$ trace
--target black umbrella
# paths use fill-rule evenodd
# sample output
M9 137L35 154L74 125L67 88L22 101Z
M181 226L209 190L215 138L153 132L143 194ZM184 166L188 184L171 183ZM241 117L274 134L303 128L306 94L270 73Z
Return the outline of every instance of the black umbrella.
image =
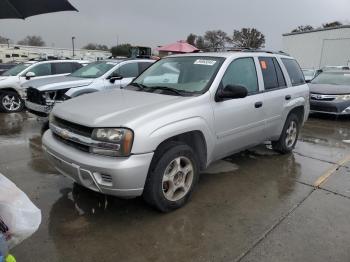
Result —
M48 13L63 11L79 11L74 7L66 0L0 0L0 19L14 18L23 19L32 16L41 14Z

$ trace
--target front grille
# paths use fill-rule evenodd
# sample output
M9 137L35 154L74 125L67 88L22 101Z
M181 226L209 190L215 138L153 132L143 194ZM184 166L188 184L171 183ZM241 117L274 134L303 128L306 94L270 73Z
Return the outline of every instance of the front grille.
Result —
M46 105L46 101L42 94L39 90L35 89L36 88L29 87L27 90L27 100L33 103L39 104L42 105Z
M58 117L54 117L53 122L56 125L60 127L70 131L74 133L88 137L91 137L93 130L93 128L92 128L74 123L71 122Z
M311 103L310 108L311 110L315 111L328 112L337 113L338 111L338 110L335 106L327 105L312 105Z
M311 100L320 101L332 101L336 99L336 96L334 95L326 95L314 93L311 93L310 98Z
M54 137L60 141L65 144L73 147L80 150L85 152L89 152L89 147L85 145L69 140L67 140L61 137L54 133L53 132Z

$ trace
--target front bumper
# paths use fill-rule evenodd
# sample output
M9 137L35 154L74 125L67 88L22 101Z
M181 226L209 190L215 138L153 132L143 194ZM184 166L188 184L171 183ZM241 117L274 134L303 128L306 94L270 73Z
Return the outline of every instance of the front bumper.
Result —
M42 105L31 102L27 100L25 101L25 105L29 112L41 117L46 117L49 115L53 108L53 106L47 105Z
M55 138L49 129L43 136L43 147L45 154L48 159L60 173L70 178L77 183L92 190L110 195L127 198L139 196L142 194L151 161L153 157L153 153L148 153L135 155L125 158L110 157L100 156L84 152L74 148L61 142Z
M324 101L310 100L310 113L322 113L336 115L350 115L350 101Z

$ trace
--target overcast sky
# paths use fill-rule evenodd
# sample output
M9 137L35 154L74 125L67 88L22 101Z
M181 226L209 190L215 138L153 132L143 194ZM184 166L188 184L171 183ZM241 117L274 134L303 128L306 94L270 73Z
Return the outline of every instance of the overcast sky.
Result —
M350 0L339 0L335 1L325 0L194 0L129 0L125 1L109 0L69 0L80 12L65 12L35 16L22 21L12 19L0 20L0 34L16 42L27 35L41 35L48 46L65 47L71 47L71 37L75 35L77 47L81 47L88 43L98 43L110 46L115 45L118 37L120 43L130 43L136 45L144 45L154 47L186 38L189 33L202 34L207 30L220 29L231 35L234 29L239 29L243 27L255 27L266 35L266 48L278 50L282 50L282 33L289 32L298 25L309 24L317 27L323 23L337 20L348 22L350 6Z

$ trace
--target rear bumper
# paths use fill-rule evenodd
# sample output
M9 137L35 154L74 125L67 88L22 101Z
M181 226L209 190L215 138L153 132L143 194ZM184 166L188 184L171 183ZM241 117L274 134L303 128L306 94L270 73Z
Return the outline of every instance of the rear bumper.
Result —
M310 113L322 113L336 115L350 115L350 101L319 101L311 100L310 103Z
M94 155L89 153L83 152L68 145L62 143L53 136L49 129L43 136L43 147L45 154L48 159L60 173L68 177L77 183L92 190L106 194L126 198L139 196L142 194L151 161L153 157L153 153L134 155L127 158L117 158Z

